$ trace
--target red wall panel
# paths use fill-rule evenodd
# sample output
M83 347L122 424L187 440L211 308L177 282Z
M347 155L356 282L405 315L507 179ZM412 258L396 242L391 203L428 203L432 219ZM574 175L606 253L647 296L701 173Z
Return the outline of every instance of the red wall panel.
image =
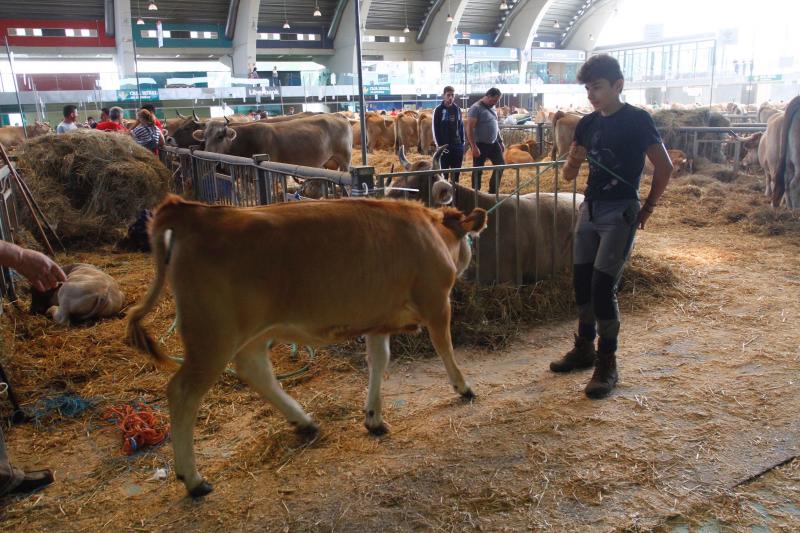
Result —
M81 21L73 20L66 21L60 20L0 19L0 35L8 38L8 42L11 47L18 46L59 47L116 47L115 39L106 35L104 29L104 20L85 20ZM49 37L27 36L14 36L8 35L8 28L70 28L78 30L83 29L97 29L97 37ZM2 38L0 42L5 42Z

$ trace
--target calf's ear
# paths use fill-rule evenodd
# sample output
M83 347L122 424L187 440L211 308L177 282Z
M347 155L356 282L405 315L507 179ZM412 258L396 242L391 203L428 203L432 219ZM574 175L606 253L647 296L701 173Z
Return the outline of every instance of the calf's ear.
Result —
M465 233L479 234L481 232L486 228L488 221L488 215L485 209L475 208L472 212L460 221L460 225Z

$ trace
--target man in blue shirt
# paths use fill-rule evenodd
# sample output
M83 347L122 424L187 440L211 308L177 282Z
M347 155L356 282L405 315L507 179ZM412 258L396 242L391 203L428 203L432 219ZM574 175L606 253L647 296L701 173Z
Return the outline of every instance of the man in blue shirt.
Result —
M584 390L589 398L603 398L613 390L618 380L616 360L617 340L620 327L619 312L616 295L617 285L632 248L637 227L642 230L668 183L672 170L672 164L652 119L646 111L621 102L620 96L624 83L619 64L612 56L602 54L591 57L580 69L577 80L585 85L589 101L596 111L583 117L577 125L569 159L564 168L564 177L570 181L576 178L582 161L586 157L589 162L589 175L584 201L581 205L575 230L574 247L573 283L579 314L579 323L574 348L561 359L550 364L553 372L565 372L595 366L594 374ZM645 155L654 165L654 177L646 201L640 207L639 186ZM599 333L597 350L593 342Z
M443 91L443 101L435 109L432 124L434 139L437 147L447 146L447 152L441 156L441 169L460 168L463 162L465 136L461 110L455 102L455 89L451 86L446 86ZM451 173L451 181L457 183L460 175Z

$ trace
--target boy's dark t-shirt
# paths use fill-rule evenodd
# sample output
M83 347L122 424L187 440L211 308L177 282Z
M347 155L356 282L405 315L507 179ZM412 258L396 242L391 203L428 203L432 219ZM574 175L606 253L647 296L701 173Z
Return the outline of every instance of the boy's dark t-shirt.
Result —
M575 132L575 143L586 148L589 159L589 176L585 195L588 200L614 200L638 198L638 190L641 176L644 166L645 153L648 147L654 144L660 144L662 140L651 117L645 110L625 104L618 111L609 116L604 117L597 111L583 117L577 125ZM598 162L620 176L625 182L620 180L590 160Z

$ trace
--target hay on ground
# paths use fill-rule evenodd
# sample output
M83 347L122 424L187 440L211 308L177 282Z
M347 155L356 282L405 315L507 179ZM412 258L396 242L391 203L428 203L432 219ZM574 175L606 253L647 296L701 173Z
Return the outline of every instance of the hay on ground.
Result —
M78 130L65 135L48 135L35 138L25 144L18 154L18 167L45 215L66 245L79 247L113 242L122 236L126 227L142 209L153 207L167 191L170 177L168 169L149 151L135 143L130 136L90 130ZM27 208L21 208L21 221L33 234L38 235Z

